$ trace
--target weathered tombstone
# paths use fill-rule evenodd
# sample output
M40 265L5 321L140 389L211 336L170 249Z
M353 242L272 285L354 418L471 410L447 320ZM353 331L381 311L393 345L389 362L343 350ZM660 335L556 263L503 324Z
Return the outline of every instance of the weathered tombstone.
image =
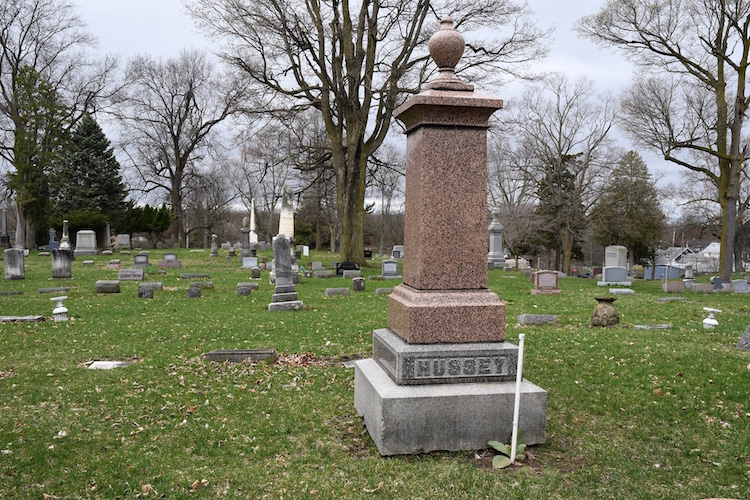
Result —
M346 261L342 262L336 263L336 274L340 276L344 276L344 271L360 271L360 267L359 263Z
M216 234L212 234L212 242L209 256L212 257L217 257L218 255L218 251L217 236Z
M257 257L256 257L246 256L248 257L243 257L242 262L242 268L245 269L251 269L258 266L258 261Z
M691 286L691 291L697 293L713 293L715 288L713 284L709 283L696 283Z
M311 267L313 272L314 271L323 270L322 262L317 261L313 261Z
M532 274L532 280L534 284L534 289L530 290L532 295L549 295L560 294L561 292L558 288L558 279L559 275L556 271L542 270Z
M120 281L116 280L98 280L95 284L95 293L120 293Z
M686 264L685 269L685 273L684 278L687 279L694 279L694 273L692 264Z
M194 287L192 286L187 289L187 298L200 298L202 294L201 289L198 287Z
M346 279L351 279L363 276L360 270L344 270L343 273L343 277Z
M293 192L291 186L284 186L283 191L278 234L287 236L291 242L294 242L294 220L293 197Z
M191 288L195 288L212 290L214 287L214 283L211 281L205 281L203 282L192 282L190 285Z
M96 238L96 233L92 230L79 230L76 234L76 246L74 252L74 256L83 255L97 255Z
M68 225L68 220L63 220L63 225L62 234L58 248L62 250L71 250Z
M254 251L259 242L258 240L258 236L256 228L256 221L255 206L254 199L251 200L250 223L250 248ZM265 250L265 244L263 249Z
M23 249L19 248L10 248L4 250L4 264L5 280L20 280L25 279L25 266Z
M749 325L740 339L736 347L742 349L749 351L750 351L750 327Z
M362 277L356 277L352 279L352 290L356 292L360 292L365 291L365 279Z
M134 260L133 266L136 267L145 267L149 265L149 255L144 253L140 253L133 256Z
M154 297L154 288L150 287L139 286L138 293L138 298L147 299L153 299Z
M377 288L375 291L375 296L388 295L392 294L393 288Z
M120 269L118 276L118 280L123 281L142 281L144 278L144 270L139 268L131 268L129 269Z
M518 316L518 324L522 326L540 326L545 325L558 326L558 315L534 314L522 314Z
M224 259L228 262L234 260L234 259L236 256L235 248L232 246L229 247L227 255Z
M391 259L400 260L402 260L404 256L404 245L394 245L392 249Z
M164 287L162 282L145 282L147 283L143 283L139 284L139 287L144 288L151 288L155 291L163 291Z
M260 279L261 277L261 269L258 267L256 266L251 269L251 278L254 279Z
M130 247L130 235L126 233L121 233L116 236L116 247L117 249L128 248Z
M330 297L339 296L350 296L350 289L343 287L338 287L336 288L326 288L324 294L326 298Z
M684 292L685 288L685 283L681 280L679 281L670 281L662 282L662 292L669 293L680 293Z
M459 80L453 70L463 51L464 42L448 17L430 41L430 52L441 72L420 94L411 97L393 113L404 124L407 135L407 153L404 235L404 280L388 297L388 327L373 331L373 359L355 361L354 407L364 418L366 427L381 455L424 453L436 450L473 450L486 448L489 439L509 443L513 424L513 409L518 348L505 342L505 303L488 288L486 233L487 195L487 132L489 116L502 106L501 100L473 93L473 87ZM546 392L527 380L521 386L521 410L519 426L524 429L526 444L544 443L546 436ZM461 266L453 264L456 249L461 249ZM461 223L456 223L456 207L460 207Z
M269 310L300 310L304 307L302 301L298 300L298 295L295 290L292 272L291 251L291 245L289 237L284 234L280 234L275 239L273 244L274 258L275 286L275 292L272 296L272 303L268 305Z
M492 212L493 218L488 228L489 240L489 249L487 261L492 264L493 268L503 268L505 264L505 259L503 249L502 234L504 229L498 219L499 213L496 209Z
M178 258L176 253L169 252L164 254L163 253L163 258L158 263L158 268L181 268L181 262Z
M72 262L72 253L68 250L64 250L56 249L51 252L52 279L72 279L72 274L71 264Z
M247 296L251 295L252 290L258 287L257 283L238 283L237 288L237 292L238 296Z
M742 279L732 280L732 290L736 293L746 293L750 292L746 279Z
M7 212L4 207L2 210L2 219L0 225L0 246L7 247L9 244L10 239L7 230Z

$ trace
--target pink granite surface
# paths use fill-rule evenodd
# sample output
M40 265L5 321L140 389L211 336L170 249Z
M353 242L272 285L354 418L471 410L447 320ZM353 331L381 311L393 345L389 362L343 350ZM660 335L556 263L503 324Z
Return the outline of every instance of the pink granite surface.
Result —
M388 299L388 327L407 342L427 344L432 343L499 342L505 341L505 304L498 295L489 290L443 291L418 290L403 284L394 288Z
M419 290L471 290L487 288L487 203L486 199L487 165L486 127L489 116L502 105L500 100L465 92L428 90L412 98L397 110L397 118L405 123L408 129L405 226L403 283Z

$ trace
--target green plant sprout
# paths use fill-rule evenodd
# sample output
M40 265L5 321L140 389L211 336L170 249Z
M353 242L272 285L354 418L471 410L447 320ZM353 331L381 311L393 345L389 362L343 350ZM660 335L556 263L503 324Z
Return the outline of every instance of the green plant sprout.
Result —
M503 444L498 441L488 441L488 445L497 450L500 454L493 457L492 466L495 469L502 469L512 465L512 461L510 457L511 453L511 446ZM524 452L526 445L523 438L523 429L519 429L518 434L518 441L515 460L518 461L523 461L525 457Z

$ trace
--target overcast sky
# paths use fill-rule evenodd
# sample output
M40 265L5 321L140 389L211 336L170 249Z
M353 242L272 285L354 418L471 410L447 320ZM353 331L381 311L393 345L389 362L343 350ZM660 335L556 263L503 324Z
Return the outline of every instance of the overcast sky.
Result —
M168 58L177 56L182 48L203 48L209 50L214 48L200 33L183 7L181 0L76 0L80 15L87 24L91 32L98 37L100 52L119 54L124 61L137 54L148 54L155 58ZM593 80L598 91L610 91L617 95L628 82L632 73L632 65L608 48L600 48L588 40L579 38L572 30L573 23L583 16L594 13L602 6L605 0L579 0L568 2L557 0L527 0L540 27L555 26L554 39L548 59L541 64L543 71L557 71L565 73L571 81L583 76ZM668 181L678 182L679 168L668 164L655 155L640 151L653 174L662 177L661 185ZM521 89L516 85L512 85L500 92L500 97L508 100L517 97ZM624 148L635 149L622 135L620 142Z

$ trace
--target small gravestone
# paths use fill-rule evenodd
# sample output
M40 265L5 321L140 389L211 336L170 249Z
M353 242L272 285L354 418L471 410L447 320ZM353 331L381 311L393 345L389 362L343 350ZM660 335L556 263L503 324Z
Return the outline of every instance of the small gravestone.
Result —
M671 329L672 325L670 324L648 324L644 325L634 325L633 328L637 330L664 330Z
M400 260L402 260L404 255L404 246L402 245L394 245L392 249L391 259Z
M687 279L694 279L694 273L692 264L687 264L685 267L685 271L684 278Z
M23 322L41 322L45 321L45 316L35 315L33 316L0 316L0 323Z
M181 268L181 261L177 257L176 253L169 252L164 254L162 259L158 263L158 268Z
M71 279L72 277L71 267L72 259L72 253L68 250L64 250L56 249L51 252L51 257L52 279Z
M121 233L116 236L116 243L115 247L118 249L125 248L129 248L130 246L130 235L125 233Z
M532 314L522 314L518 316L518 324L524 326L534 326L547 325L558 326L558 315Z
M721 277L719 276L715 276L711 278L710 277L710 281L713 286L713 291L718 291L723 290L723 281Z
M737 348L744 349L742 350L750 351L750 327L749 325L740 339L737 345Z
M144 269L136 269L132 268L130 269L120 269L118 276L118 280L123 281L142 281L144 278Z
M94 261L92 260L84 260L83 263L84 266L92 266L94 265Z
M634 290L627 288L609 288L609 293L613 295L636 295L636 293Z
M695 293L710 293L714 292L715 286L710 283L696 283L691 287L691 291Z
M38 252L37 256L42 257L47 257L51 255L51 253L47 251L41 251L43 252Z
M38 289L38 293L42 294L55 293L66 293L71 289L68 287L56 287L54 288L40 288Z
M25 275L24 254L23 249L17 248L12 248L4 250L4 260L5 280L20 280L25 279Z
M383 279L401 279L401 277L398 273L398 260L384 260L382 263L382 268L381 275Z
M105 256L109 256L113 255L113 251L111 250L104 250L100 253Z
M8 291L0 291L0 296L6 296L23 295L24 293L23 291L17 290L12 290Z
M685 283L681 280L679 281L667 281L662 283L662 292L669 293L680 293L684 292L685 288Z
M365 290L365 279L362 277L355 277L352 281L352 287L353 291L358 292L366 291Z
M180 276L181 279L193 279L206 278L210 278L210 274L196 273L182 273Z
M534 289L530 290L532 295L549 295L560 294L561 292L558 288L558 279L559 275L556 271L542 270L532 274L532 280L534 284Z
M314 274L315 278L331 278L335 276L334 272L330 270L318 270L320 271L315 271Z
M685 289L692 289L692 287L695 283L695 279L689 278L691 279L686 279L688 278L684 279L683 278L683 282Z
M139 286L138 293L138 298L147 299L153 299L154 297L154 288L150 287Z
M372 250L364 250L364 258L367 259L372 259L373 257L373 255Z
M336 274L339 276L344 276L345 271L360 271L360 265L355 262L351 262L345 261L343 262L336 263Z
M313 261L311 267L312 271L324 270L323 269L322 262L317 261Z
M164 291L163 282L145 282L147 283L143 283L139 284L139 287L146 287L151 288L155 291Z
M363 276L360 270L346 270L344 271L343 272L343 277L346 279L351 279Z
M257 257L247 256L242 258L242 268L245 269L251 269L258 266L258 261Z
M117 368L129 366L132 363L129 361L116 361L98 360L91 363L87 368L90 369L111 370Z
M338 287L340 288L326 288L325 291L325 297L344 296L349 296L350 294L350 289L348 288Z
M736 280L732 280L732 290L737 293L746 293L750 292L746 279L738 279Z
M148 254L142 253L140 253L133 256L134 258L134 262L133 266L136 267L145 267L149 265L149 258Z
M121 255L131 255L131 252L128 250L122 250L118 253Z
M212 289L214 288L214 284L210 281L205 281L207 282L192 282L190 286L191 288L208 289Z
M97 255L96 244L96 233L92 230L79 230L76 235L76 246L74 252L74 256L83 255Z
M234 349L230 350L214 350L202 355L204 357L212 361L223 362L241 362L247 360L258 362L267 360L272 363L276 361L277 357L276 349Z
M109 263L105 266L109 269L117 269L121 268L121 260L119 259L113 259L109 261ZM85 263L87 261L84 261L84 265Z
M218 255L218 249L217 236L216 234L212 234L212 242L209 256L212 257L217 257Z
M227 255L224 259L228 262L233 261L236 256L236 252L234 246L229 246Z
M260 279L261 277L261 269L258 267L256 266L251 269L251 278L254 279Z
M313 278L313 272L308 270L305 270L303 274L305 278Z
M191 286L187 290L187 298L200 298L201 296L201 290L200 288Z
M95 284L95 293L120 293L120 281L116 280L98 280Z
M375 296L388 295L392 294L393 288L377 288L375 291Z
M259 288L257 283L237 283L237 292L238 296L249 296L253 290L257 290Z
M268 306L269 310L274 311L300 310L304 307L302 301L298 300L298 295L295 289L294 280L292 271L291 252L291 245L289 237L285 234L279 234L275 239L273 243L274 260L275 292L272 297L272 302Z

